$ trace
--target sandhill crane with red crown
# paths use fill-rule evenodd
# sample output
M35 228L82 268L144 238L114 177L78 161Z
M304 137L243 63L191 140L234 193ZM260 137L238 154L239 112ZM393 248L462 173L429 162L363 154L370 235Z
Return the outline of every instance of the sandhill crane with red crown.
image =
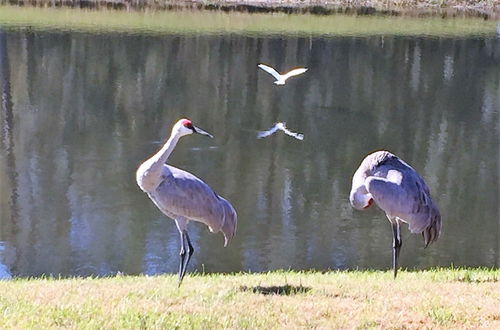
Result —
M235 234L237 225L237 215L235 210L229 202L217 194L210 186L194 175L181 169L165 164L180 138L186 135L194 133L212 137L212 135L193 125L190 119L181 119L173 127L171 135L164 145L158 152L141 164L136 173L136 180L138 185L164 214L174 220L179 231L181 243L180 253L179 280L178 285L180 286L186 272L187 267L194 250L190 240L187 228L189 221L196 221L206 224L211 232L222 232L225 238L224 247L228 244Z

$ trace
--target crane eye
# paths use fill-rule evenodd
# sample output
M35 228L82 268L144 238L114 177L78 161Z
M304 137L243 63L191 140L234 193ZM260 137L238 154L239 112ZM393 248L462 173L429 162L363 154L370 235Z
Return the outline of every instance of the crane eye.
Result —
M183 126L194 131L194 128L191 121L186 119L187 120L184 120L182 124L183 124Z

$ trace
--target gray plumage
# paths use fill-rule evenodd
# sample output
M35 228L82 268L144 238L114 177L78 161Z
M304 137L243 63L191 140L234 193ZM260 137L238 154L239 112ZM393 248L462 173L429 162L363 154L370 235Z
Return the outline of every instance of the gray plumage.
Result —
M206 183L192 174L181 169L165 164L163 170L161 181L156 189L148 193L148 195L158 208L167 216L174 219L181 217L191 220L203 223L209 227L210 231L215 233L222 232L224 236L225 240L224 246L226 246L234 236L236 228L236 212L230 203L219 195Z
M351 205L355 208L360 209L368 208L374 201L386 214L393 227L393 260L394 276L397 276L397 260L402 242L400 234L400 221L409 224L409 230L413 233L423 233L425 246L438 239L441 229L441 214L432 199L428 187L422 178L412 167L396 156L387 151L377 151L365 157L353 177L350 198Z
M137 183L142 190L146 192L155 205L166 215L175 221L181 237L181 257L179 271L179 286L182 281L191 256L194 251L189 238L187 227L189 221L196 221L206 224L212 233L222 232L225 239L224 247L228 244L235 234L237 226L237 216L236 212L230 203L219 195L207 184L192 174L181 169L165 164L166 160L173 150L180 137L194 133L210 136L210 134L195 126L187 119L181 119L174 126L170 137L162 148L154 155L143 163L137 171L136 176Z

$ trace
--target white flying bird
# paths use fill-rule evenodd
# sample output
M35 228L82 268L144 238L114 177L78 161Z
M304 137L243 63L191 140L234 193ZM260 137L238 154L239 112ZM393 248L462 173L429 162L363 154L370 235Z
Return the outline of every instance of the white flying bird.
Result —
M268 130L264 131L260 131L257 136L257 138L264 138L275 133L276 131L281 130L286 134L291 136L294 137L299 140L303 140L304 139L304 135L302 134L293 132L287 129L284 122L278 122L272 127Z
M259 64L258 67L265 71L273 76L276 80L274 83L277 85L284 85L286 80L291 77L294 76L301 74L307 71L309 69L301 67L293 69L285 74L281 74L278 72L273 68L264 64Z

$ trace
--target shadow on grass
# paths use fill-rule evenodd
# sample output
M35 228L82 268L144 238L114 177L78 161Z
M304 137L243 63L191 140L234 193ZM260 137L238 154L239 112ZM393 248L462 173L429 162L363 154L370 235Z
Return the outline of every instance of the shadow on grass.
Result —
M241 286L240 289L242 291L250 291L254 293L257 293L265 295L281 295L286 296L307 293L312 289L309 287L305 287L301 285L297 286L287 284L280 286L257 286L253 287Z

